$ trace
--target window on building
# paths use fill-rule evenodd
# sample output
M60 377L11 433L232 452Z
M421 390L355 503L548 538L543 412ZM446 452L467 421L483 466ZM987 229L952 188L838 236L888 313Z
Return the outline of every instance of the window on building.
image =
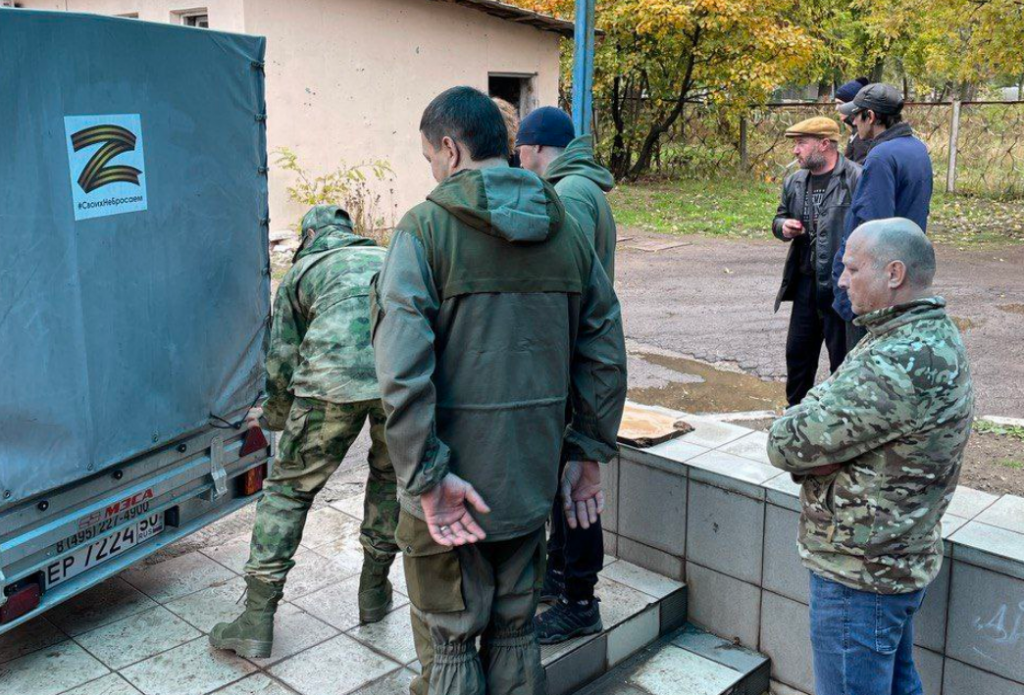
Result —
M186 26L200 28L209 28L209 14L207 8L197 8L189 10L179 11L173 13L178 19L181 25Z
M521 116L524 116L538 106L533 94L533 84L535 75L510 73L489 73L489 96L500 98L510 103L518 108Z
M124 14L115 15L122 18L127 18L138 19L139 16L138 13L126 13Z

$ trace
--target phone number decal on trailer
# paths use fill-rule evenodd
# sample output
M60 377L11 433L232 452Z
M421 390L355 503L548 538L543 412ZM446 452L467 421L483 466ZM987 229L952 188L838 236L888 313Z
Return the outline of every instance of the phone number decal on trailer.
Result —
M118 526L147 514L149 510L150 502L146 501L122 513L106 519L92 527L82 530L60 541L56 545L57 552L62 553L69 549L88 541Z
M156 536L164 530L164 519L162 513L155 513L113 533L54 562L47 566L44 573L45 585L47 589L59 584Z

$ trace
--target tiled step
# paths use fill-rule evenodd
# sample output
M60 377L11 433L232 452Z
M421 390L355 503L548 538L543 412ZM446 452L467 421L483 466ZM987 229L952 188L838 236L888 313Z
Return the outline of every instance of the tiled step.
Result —
M542 656L548 679L548 695L570 695L630 658L634 654L685 624L687 612L687 589L682 584L621 560L606 557L606 564L597 587L597 594L601 601L602 620L605 630L600 634L571 640L562 644L542 647Z
M763 695L769 692L770 663L768 658L687 624L682 628L650 645L590 685L578 691L577 695Z

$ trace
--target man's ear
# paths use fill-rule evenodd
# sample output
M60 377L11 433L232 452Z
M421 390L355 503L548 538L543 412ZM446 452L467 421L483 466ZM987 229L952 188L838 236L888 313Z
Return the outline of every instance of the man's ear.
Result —
M462 157L462 153L457 143L450 136L443 136L441 143L441 148L444 152L446 156L452 160L452 167L453 172L459 165Z
M888 284L891 289L898 289L906 284L907 272L906 265L901 261L897 260L889 263L886 269L888 276Z

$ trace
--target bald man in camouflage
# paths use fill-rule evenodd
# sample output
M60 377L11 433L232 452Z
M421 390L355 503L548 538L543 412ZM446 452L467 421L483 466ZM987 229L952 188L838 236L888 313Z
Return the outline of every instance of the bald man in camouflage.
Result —
M916 224L901 217L867 222L850 235L843 260L846 266L839 285L849 293L859 324L868 331L833 376L810 391L804 402L787 410L772 426L767 449L772 463L802 483L799 551L811 573L810 616L817 695L919 695L923 688L913 660L913 618L942 564L943 546L940 521L954 494L971 428L974 398L966 351L959 332L945 312L945 301L931 292L936 260L931 243Z
M399 513L395 474L384 439L385 416L380 400L370 336L369 286L372 278L382 266L386 251L369 239L354 234L348 214L336 206L319 205L311 209L302 220L303 244L277 292L266 366L268 396L262 407L250 413L250 424L283 431L276 460L257 509L249 560L245 567L247 598L245 612L233 622L215 625L210 637L213 647L233 650L242 657L269 657L272 648L274 616L314 498L335 471L366 422L370 420L369 472L360 540L365 552L358 596L360 622L381 621L391 604L392 588L387 576L398 549L394 539Z

